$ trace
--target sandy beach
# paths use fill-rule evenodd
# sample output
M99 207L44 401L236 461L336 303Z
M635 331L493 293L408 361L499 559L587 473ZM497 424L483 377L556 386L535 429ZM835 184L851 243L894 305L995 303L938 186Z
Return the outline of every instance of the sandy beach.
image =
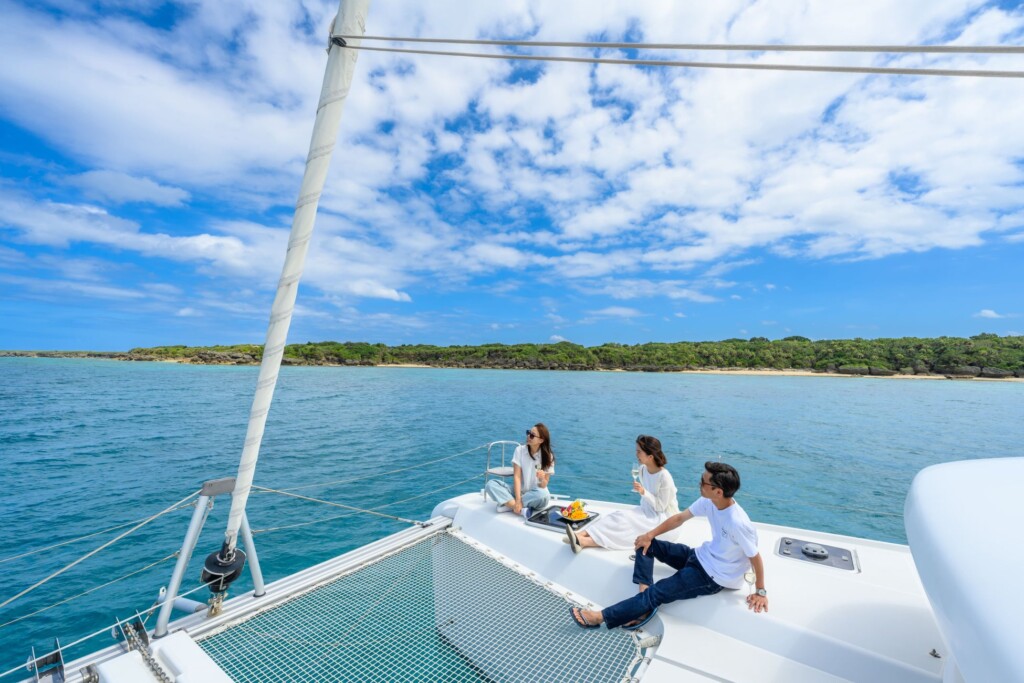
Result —
M825 377L849 379L861 379L940 380L995 382L1024 382L1024 378L1011 377L1005 378L956 377L939 374L919 375L906 375L902 374L888 375L855 375L838 373L816 372L808 370L790 369L783 370L761 369L742 369L735 369L665 370L664 374L697 374L730 375L810 377ZM413 364L379 364L374 367L411 368L439 368L443 366L434 366L423 364ZM626 370L617 368L593 370L600 372L641 372L634 370ZM471 368L475 369L509 369L507 368ZM575 370L563 370L567 372L575 372ZM452 369L466 369L464 368L448 368Z
M692 374L747 375L774 376L786 376L825 377L855 379L861 378L872 379L932 380L951 380L960 381L965 380L989 382L1024 382L1024 378L1011 377L1007 378L954 377L939 374L919 375L908 375L900 374L881 376L883 375L856 375L836 373L817 372L793 369L783 370L723 369L706 369L704 370L686 370L681 372Z

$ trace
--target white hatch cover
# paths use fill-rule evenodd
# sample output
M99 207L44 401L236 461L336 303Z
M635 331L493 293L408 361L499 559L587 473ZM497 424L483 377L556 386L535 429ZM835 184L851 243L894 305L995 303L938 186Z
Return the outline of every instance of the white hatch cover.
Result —
M232 683L232 679L224 673L216 663L184 632L177 632L152 642L150 650L153 659L159 666L166 679L178 683ZM100 683L141 683L147 681L159 681L138 651L133 650L111 660L95 665Z
M1024 601L1020 587L1020 573L1024 566L1024 535L1021 527L1024 522L1024 457L953 462L923 469L914 479L905 505L905 524L912 555L941 630L966 681L1024 681L1024 629L1021 625Z

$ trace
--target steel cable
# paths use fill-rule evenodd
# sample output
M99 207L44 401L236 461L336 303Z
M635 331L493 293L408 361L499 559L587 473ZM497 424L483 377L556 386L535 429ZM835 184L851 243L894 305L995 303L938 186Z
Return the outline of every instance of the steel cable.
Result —
M636 59L622 59L591 57L566 57L495 53L477 53L435 50L423 50L346 45L346 49L390 53L527 61L646 66L748 70L886 75L1016 78L1024 78L1024 71L881 67L829 66L712 62Z

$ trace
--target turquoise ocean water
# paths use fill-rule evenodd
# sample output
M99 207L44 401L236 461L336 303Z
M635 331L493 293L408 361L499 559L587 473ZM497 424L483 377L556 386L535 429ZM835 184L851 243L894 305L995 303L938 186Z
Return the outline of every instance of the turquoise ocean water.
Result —
M482 449L427 467L350 484L323 484L385 472L460 453L497 439L521 439L527 427L540 420L549 425L558 460L553 490L566 495L632 501L630 472L635 435L646 432L662 439L684 506L698 495L696 482L705 460L720 458L740 469L744 485L737 497L755 520L903 543L902 506L913 475L924 466L953 460L1024 455L1024 385L1019 383L881 380L857 378L365 368L283 368L254 483L274 489L316 484L301 493L364 508L420 496L384 510L397 515L425 520L438 500L479 488L484 456ZM235 475L258 368L0 357L0 603L126 529L122 529L21 558L14 556L153 514L198 489L202 480ZM165 516L0 611L0 672L25 662L31 647L48 651L57 635L65 644L151 605L174 565L170 560L28 619L9 622L156 562L179 548L192 510L182 509ZM403 528L402 523L361 514L309 524L345 511L278 495L253 493L248 510L258 548L268 582ZM226 498L214 507L184 586L196 587L201 559L220 546L228 507ZM69 654L69 658L113 642L104 634Z

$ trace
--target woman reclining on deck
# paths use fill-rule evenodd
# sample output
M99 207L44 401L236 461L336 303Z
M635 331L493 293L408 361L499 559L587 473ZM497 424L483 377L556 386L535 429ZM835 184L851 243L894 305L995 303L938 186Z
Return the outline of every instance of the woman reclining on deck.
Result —
M578 533L569 525L565 527L568 541L574 553L578 553L585 547L601 547L620 550L631 549L637 536L658 525L670 516L678 513L677 490L671 475L665 467L667 461L660 440L652 436L641 435L636 438L636 459L640 465L639 480L633 482L633 490L641 496L640 505L631 509L615 511L594 521L584 530Z
M554 473L554 454L551 448L549 429L542 423L537 423L532 428L527 430L527 443L516 448L513 455L513 490L501 479L493 479L487 482L485 489L488 496L497 503L497 512L511 511L528 518L532 511L545 508L550 500L548 484Z

